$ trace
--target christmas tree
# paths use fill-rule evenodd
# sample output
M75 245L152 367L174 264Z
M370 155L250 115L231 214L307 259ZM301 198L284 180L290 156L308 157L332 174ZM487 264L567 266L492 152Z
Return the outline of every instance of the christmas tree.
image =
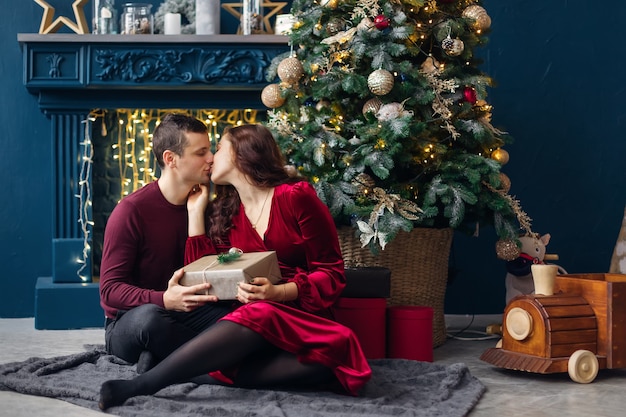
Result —
M491 19L478 0L294 0L292 7L295 22L289 35L292 51L277 58L268 72L268 81L280 79L262 91L262 101L269 109L267 123L292 165L313 183L321 199L327 204L338 224L353 225L361 234L361 242L374 250L382 248L402 230L409 231L415 227L445 227L473 230L480 224L493 224L502 244L497 251L501 258L515 258L520 227L530 232L530 221L515 199L509 195L510 181L501 169L509 157L504 147L512 138L491 124L492 108L485 99L492 80L480 70L475 50L486 43Z

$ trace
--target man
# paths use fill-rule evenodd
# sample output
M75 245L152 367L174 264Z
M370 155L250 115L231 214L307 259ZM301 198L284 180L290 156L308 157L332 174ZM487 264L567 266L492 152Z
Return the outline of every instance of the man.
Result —
M213 157L206 125L195 118L180 114L167 114L153 133L153 151L161 171L160 178L122 199L113 211L106 225L101 266L100 297L106 318L105 338L107 352L137 365L137 372L143 373L165 357L230 311L231 302L218 302L215 296L198 295L211 284L186 287L180 285L188 225L187 198L194 185L209 182Z

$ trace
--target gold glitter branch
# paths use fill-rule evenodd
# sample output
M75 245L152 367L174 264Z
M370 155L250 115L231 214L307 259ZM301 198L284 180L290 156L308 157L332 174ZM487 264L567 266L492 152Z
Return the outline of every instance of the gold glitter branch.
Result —
M527 234L532 234L531 222L533 222L528 215L521 207L519 200L515 199L503 190L496 189L489 184L485 182L482 183L491 191L499 194L506 200L516 216L521 228L525 230Z
M431 73L422 72L428 81L435 95L432 104L432 108L435 115L439 115L444 119L444 123L441 127L447 130L455 140L461 135L449 121L453 114L449 107L453 104L453 100L449 98L447 99L442 96L442 93L447 92L454 93L459 86L456 81L451 79L447 80L441 80L438 76L439 71L435 71Z
M423 212L416 204L408 200L404 200L398 194L388 194L382 189L376 186L373 190L373 194L372 199L379 202L372 211L369 221L370 226L374 225L377 219L384 211L386 209L393 213L397 210L399 214L408 220L414 221L419 219L414 213Z

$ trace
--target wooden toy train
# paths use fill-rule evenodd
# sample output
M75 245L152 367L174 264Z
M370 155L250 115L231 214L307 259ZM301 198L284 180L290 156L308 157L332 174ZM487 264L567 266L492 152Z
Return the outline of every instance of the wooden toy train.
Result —
M595 379L599 369L626 368L626 274L566 274L557 276L554 295L523 295L513 298L505 308L502 329L502 338L497 347L488 349L481 355L480 359L501 368L544 374L566 372L574 382L589 383Z

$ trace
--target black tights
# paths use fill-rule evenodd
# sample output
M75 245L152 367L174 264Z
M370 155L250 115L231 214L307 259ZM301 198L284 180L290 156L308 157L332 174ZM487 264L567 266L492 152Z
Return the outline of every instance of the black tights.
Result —
M150 395L169 385L188 381L193 378L220 369L228 369L238 365L238 371L234 379L235 386L244 387L312 386L333 381L334 376L330 368L317 364L301 364L295 355L278 349L257 333L241 325L225 320L219 322L179 348L155 367L131 380L108 380L101 386L99 406L103 410L113 406L120 405L127 399L139 395Z

